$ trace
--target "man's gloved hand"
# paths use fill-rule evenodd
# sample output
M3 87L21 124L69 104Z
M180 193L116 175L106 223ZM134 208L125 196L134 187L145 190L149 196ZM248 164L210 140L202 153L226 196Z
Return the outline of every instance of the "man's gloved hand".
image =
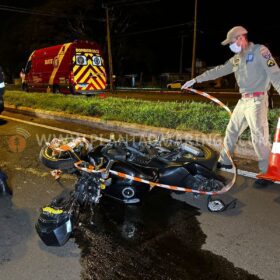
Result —
M197 80L193 79L188 81L181 87L181 91L182 90L192 87L196 82L196 81Z

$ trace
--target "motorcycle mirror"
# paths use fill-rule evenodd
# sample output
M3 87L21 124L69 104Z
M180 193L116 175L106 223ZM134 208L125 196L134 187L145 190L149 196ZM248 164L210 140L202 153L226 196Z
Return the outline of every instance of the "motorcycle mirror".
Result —
M238 200L234 199L230 202L226 204L220 199L212 199L211 195L210 197L209 195L208 200L207 207L210 212L220 212L224 211L228 209L232 209L236 207L236 203L237 201Z
M221 212L225 210L225 205L222 200L218 199L213 199L209 196L208 200L208 204L207 207L210 212Z

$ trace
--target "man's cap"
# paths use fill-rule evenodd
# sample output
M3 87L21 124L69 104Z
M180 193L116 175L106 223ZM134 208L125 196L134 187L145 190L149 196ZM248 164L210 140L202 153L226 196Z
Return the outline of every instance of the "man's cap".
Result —
M232 42L236 38L241 35L247 34L248 32L244 27L240 26L236 26L234 27L228 31L227 36L227 38L222 42L221 43L222 45L226 45Z

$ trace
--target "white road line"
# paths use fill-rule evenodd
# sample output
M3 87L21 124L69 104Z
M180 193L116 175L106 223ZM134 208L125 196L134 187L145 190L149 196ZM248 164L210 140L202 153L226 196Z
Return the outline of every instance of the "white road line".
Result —
M256 177L257 173L247 171L243 170L237 169L237 174L243 176L252 178L256 179ZM221 168L220 170L230 173L234 173L234 169L229 169Z
M237 174L242 176L251 178L256 179L257 179L256 177L257 173L247 171L243 170L237 169ZM234 169L228 169L222 168L219 170L224 171L230 173L234 173ZM277 184L280 184L280 181L276 181L273 183Z
M50 126L36 123L18 119L16 118L0 115L0 118L8 120L16 121L17 122L24 123L30 125L44 128L61 132L68 134L75 135L91 139L93 139L105 142L110 142L110 139L100 137L92 135L81 133L64 129Z

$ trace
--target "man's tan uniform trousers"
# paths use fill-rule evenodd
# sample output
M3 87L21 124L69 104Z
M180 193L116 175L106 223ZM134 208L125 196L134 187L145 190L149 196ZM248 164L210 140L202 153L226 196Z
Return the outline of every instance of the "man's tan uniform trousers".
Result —
M273 58L269 50L264 46L250 43L248 48L239 54L237 54L224 64L215 68L205 72L201 75L196 77L196 82L202 82L215 79L229 74L234 73L241 94L241 98L237 104L227 127L224 142L225 148L232 154L239 137L249 125L251 133L252 142L259 161L259 168L261 172L265 172L267 168L271 147L269 140L268 119L267 120L268 106L268 99L267 92L270 88L272 84L279 94L280 92L280 70ZM224 150L220 154L220 162L226 164L231 164Z

